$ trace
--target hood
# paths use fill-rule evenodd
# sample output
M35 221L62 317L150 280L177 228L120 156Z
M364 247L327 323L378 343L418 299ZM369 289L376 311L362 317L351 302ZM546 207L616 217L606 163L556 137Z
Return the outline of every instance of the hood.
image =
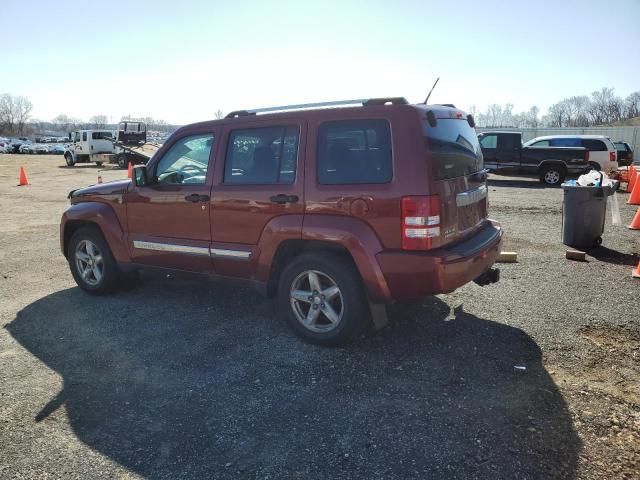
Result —
M116 195L126 193L132 183L130 179L118 180L100 184L97 184L71 191L68 196L69 199L86 196Z

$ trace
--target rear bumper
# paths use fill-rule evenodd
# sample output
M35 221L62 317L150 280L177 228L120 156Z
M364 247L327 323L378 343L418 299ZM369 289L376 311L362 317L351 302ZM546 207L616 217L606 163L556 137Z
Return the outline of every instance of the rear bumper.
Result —
M392 297L392 301L409 300L435 294L448 293L478 278L493 266L499 252L502 238L502 231L500 225L490 219L476 234L460 243L426 252L383 251L375 255L379 264Z

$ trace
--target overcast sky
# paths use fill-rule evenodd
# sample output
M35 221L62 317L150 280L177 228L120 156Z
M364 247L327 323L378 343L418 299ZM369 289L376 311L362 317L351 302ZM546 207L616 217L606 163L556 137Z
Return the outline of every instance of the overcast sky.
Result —
M0 92L30 97L35 118L49 120L61 113L82 119L102 113L117 121L122 115L149 116L180 124L213 118L214 111L375 96L404 96L412 102L422 101L435 78L442 77L430 102L453 103L465 109L474 104L482 111L489 103L513 103L517 112L535 104L543 110L565 96L587 94L606 85L623 97L640 88L640 0L590 1L537 0L524 2L491 0L421 1L291 1L154 1L138 0L97 2L65 1L0 0L1 35Z

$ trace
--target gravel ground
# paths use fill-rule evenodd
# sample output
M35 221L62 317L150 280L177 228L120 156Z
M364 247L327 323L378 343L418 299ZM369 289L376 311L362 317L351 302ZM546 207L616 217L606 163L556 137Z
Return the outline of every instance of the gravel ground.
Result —
M59 249L58 226L69 189L95 182L99 171L93 164L66 168L61 156L0 155L0 474L0 478L421 478L432 479L640 478L640 303L640 281L630 277L640 251L640 233L607 222L603 247L589 253L587 262L565 261L560 236L562 191L527 180L494 176L490 185L491 213L506 229L505 250L518 251L519 264L503 264L501 283L482 288L471 283L452 294L390 308L391 325L343 350L310 346L295 338L277 317L274 304L249 290L221 282L145 274L136 288L106 297L91 297L76 288ZM19 164L25 164L32 186L15 187ZM624 225L629 222L636 208L624 204L627 194L619 194ZM124 172L107 166L101 173L105 181L124 177Z

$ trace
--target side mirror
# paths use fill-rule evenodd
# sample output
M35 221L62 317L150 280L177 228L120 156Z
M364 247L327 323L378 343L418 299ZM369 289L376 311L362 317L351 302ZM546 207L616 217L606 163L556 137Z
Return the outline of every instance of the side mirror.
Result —
M134 185L139 187L148 185L147 169L145 165L134 166L132 176Z

